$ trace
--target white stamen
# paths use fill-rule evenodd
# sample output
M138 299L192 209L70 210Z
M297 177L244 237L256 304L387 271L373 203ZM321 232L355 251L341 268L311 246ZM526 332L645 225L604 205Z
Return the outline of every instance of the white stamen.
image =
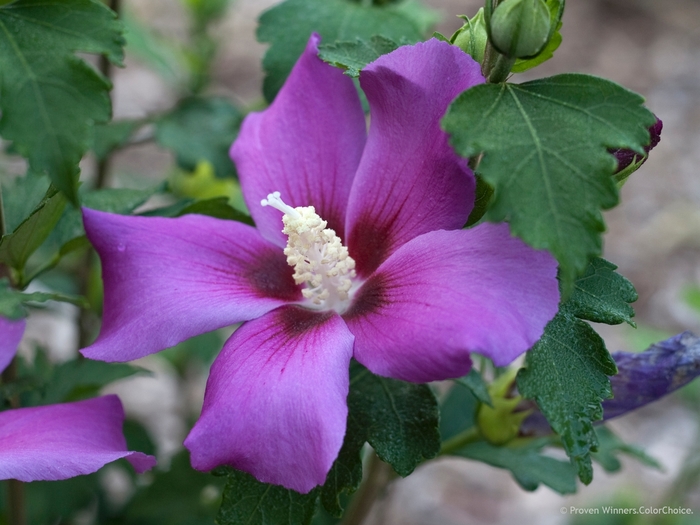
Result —
M294 269L294 279L297 284L306 284L301 294L312 303L306 305L311 308L327 310L332 309L342 313L349 307L351 290L355 276L355 261L349 256L348 251L334 231L326 227L327 223L316 213L314 206L293 208L282 201L279 192L273 192L261 201L261 205L273 207L283 212L284 233L288 236L288 242L284 252L287 257L287 261Z

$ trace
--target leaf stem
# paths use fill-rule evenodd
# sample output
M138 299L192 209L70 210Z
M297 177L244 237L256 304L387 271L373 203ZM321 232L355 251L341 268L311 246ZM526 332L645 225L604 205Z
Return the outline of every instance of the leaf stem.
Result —
M365 520L374 504L383 492L390 481L395 477L390 466L382 461L373 450L367 465L366 475L356 494L351 501L339 525L359 525Z
M481 432L477 426L474 426L462 432L443 442L439 455L445 455L450 454L473 442L480 441L482 438Z

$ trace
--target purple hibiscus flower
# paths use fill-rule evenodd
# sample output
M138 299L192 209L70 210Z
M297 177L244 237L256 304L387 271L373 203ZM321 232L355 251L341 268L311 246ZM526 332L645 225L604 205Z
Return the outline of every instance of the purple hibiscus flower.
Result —
M365 67L359 79L372 110L369 131L353 81L317 57L318 36L313 35L277 98L268 110L248 115L230 152L238 168L243 193L257 227L195 215L174 219L118 216L85 209L85 230L101 257L105 287L104 321L98 341L83 351L86 356L106 360L128 360L152 353L209 330L245 321L227 342L212 366L200 419L185 440L194 467L204 471L225 463L250 473L259 479L305 493L323 482L342 445L346 427L350 359L354 357L374 373L409 381L422 382L462 376L471 368L470 351L480 352L504 366L533 345L557 310L559 298L555 259L510 236L508 226L487 224L462 231L474 201L475 180L465 161L453 153L438 122L456 95L483 80L478 64L456 47L436 40L400 48Z
M0 479L16 479L27 482L41 480L62 480L79 475L93 473L106 464L125 457L139 473L149 470L156 462L154 457L138 452L128 452L122 430L124 415L121 403L117 396L111 395L78 402L26 408L12 409L0 412ZM13 321L0 317L0 371L4 370L14 356L24 331L25 320Z

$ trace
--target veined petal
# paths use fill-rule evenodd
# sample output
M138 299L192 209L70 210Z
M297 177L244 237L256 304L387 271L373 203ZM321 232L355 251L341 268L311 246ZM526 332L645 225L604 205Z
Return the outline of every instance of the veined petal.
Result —
M287 239L282 233L281 212L260 206L260 201L274 191L280 191L282 199L292 207L313 205L317 213L342 237L345 221L345 211L350 188L365 143L366 133L365 119L354 84L341 70L324 63L317 56L320 37L314 34L273 103L266 111L247 115L236 141L231 148L231 156L237 166L244 196L252 216L264 237L284 247Z
M314 312L295 306L285 306L245 324L235 332L213 364L209 378L201 417L185 441L185 445L191 452L192 465L199 470L209 470L223 463L250 473L262 482L277 484L304 493L323 483L341 447L345 433L347 413L346 399L349 387L349 364L352 354L353 338L341 318L333 312Z
M11 320L0 316L0 373L10 364L16 353L24 332L26 325L25 319Z
M104 311L102 329L96 342L81 352L87 357L109 361L127 361L167 348L196 335L257 317L285 303L298 300L302 297L282 250L265 240L254 228L237 222L196 215L189 215L174 219L166 218L124 216L83 209L86 233L101 257L104 286Z
M353 304L344 317L355 338L354 357L374 373L408 381L423 382L458 377L467 373L471 365L469 352L478 352L492 359L497 366L504 366L531 347L541 336L547 323L557 313L559 298L556 261L548 253L535 250L510 235L507 225L484 224L470 230L436 231L419 236L401 247L380 266L358 291Z
M124 415L121 403L117 396L111 395L77 402L37 407L8 410L0 413L0 479L16 479L27 482L38 480L60 480L94 472L106 464L125 457L139 473L150 469L157 463L154 457L138 452L128 452L122 430Z
M346 232L348 248L357 265L358 275L367 277L401 245L420 234L440 229L458 229L465 224L474 201L475 179L465 160L457 156L449 146L446 133L441 130L439 122L453 99L465 89L484 82L478 62L454 46L433 39L427 42L402 47L376 60L361 72L360 83L369 101L371 120L368 141L350 194Z

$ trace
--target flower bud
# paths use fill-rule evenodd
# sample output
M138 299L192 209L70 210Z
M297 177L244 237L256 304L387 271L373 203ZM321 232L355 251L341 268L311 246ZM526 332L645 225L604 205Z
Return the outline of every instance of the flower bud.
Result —
M517 436L522 422L532 412L517 410L522 400L521 396L510 397L513 389L517 369L513 368L508 370L489 385L488 389L492 402L492 407L484 404L480 405L477 415L477 424L482 435L488 442L497 445L502 445L509 442Z
M452 36L451 40L452 44L458 47L471 56L476 62L483 63L484 53L488 38L485 22L483 8L480 8L476 15L470 19L465 16L461 16L465 21L464 25Z
M550 36L550 13L544 0L505 0L497 6L491 17L490 26L491 41L495 48L501 53L509 57L521 58L534 56L544 48Z

